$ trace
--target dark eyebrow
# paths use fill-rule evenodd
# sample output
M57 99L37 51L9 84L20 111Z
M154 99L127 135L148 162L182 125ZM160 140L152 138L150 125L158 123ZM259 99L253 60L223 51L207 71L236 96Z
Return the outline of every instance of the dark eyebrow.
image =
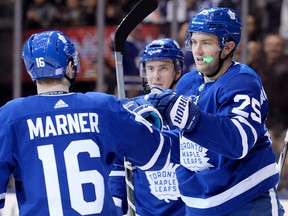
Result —
M200 40L198 41L205 42L213 42L215 40L211 39L203 39L205 40ZM194 41L196 40L192 38L191 40Z
M167 61L162 61L162 63L157 66L163 66L164 64L164 66L168 65L172 63L173 65L173 60L171 59L167 59ZM148 67L148 64L146 64L147 65ZM155 67L154 64L153 66ZM150 66L151 65L149 65L149 66Z

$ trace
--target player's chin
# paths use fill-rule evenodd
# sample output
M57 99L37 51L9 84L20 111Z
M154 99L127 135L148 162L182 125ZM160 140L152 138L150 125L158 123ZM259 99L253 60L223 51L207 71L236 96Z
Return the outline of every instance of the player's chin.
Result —
M205 73L206 70L207 72L207 65L204 63L198 64L197 62L196 66L197 70L203 73Z
M158 83L159 84L153 84L152 87L155 87L163 89L165 87L163 85Z

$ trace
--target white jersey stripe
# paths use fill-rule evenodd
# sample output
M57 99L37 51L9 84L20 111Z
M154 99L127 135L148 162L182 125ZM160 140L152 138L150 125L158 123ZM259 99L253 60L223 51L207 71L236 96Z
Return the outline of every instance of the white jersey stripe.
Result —
M160 155L164 145L164 139L162 134L160 134L160 142L158 148L148 163L143 166L139 167L142 170L147 170L151 168L156 162L158 160L159 156Z
M236 118L242 123L243 123L248 126L251 130L253 134L254 138L254 142L253 147L257 140L257 133L255 129L244 117L240 116L235 116L237 117L233 117Z
M238 158L240 159L243 158L248 152L248 140L247 135L241 124L236 120L235 119L231 119L234 124L237 128L240 134L242 142L242 149L243 147L242 156Z
M125 176L125 171L124 170L122 171L116 171L112 170L109 175L110 177L113 176Z
M249 190L263 181L268 178L278 173L277 171L276 164L271 164L269 165L254 173L254 174L235 185L231 188L219 194L205 199L206 198L195 198L181 195L182 200L186 203L186 205L193 208L204 209L214 207L222 204L228 201Z
M274 188L273 188L269 190L269 195L271 200L272 212L272 216L278 216L278 205L276 197L276 194Z
M0 193L0 200L6 199L5 198L6 193L2 193L1 195Z

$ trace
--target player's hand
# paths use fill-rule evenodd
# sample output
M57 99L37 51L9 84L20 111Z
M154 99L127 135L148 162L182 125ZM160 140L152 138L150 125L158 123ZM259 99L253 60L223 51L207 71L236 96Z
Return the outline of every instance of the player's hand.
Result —
M170 89L165 91L158 88L158 94L154 93L149 94L146 98L161 114L164 122L168 122L168 124L174 125L185 131L191 131L195 126L199 118L201 113L199 108L192 102L191 98L180 95L178 95Z
M123 106L128 110L133 113L139 114L140 115L153 125L157 127L158 129L162 130L163 128L163 122L162 117L158 110L152 106L152 105L149 101L145 100L142 98L135 98L133 99L123 99L122 102Z

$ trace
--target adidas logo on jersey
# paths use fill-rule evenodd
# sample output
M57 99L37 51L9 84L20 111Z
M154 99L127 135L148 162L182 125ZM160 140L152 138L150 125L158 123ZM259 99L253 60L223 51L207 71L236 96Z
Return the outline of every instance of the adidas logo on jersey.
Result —
M67 105L63 100L60 99L54 106L54 109L63 108L68 107L68 103Z

